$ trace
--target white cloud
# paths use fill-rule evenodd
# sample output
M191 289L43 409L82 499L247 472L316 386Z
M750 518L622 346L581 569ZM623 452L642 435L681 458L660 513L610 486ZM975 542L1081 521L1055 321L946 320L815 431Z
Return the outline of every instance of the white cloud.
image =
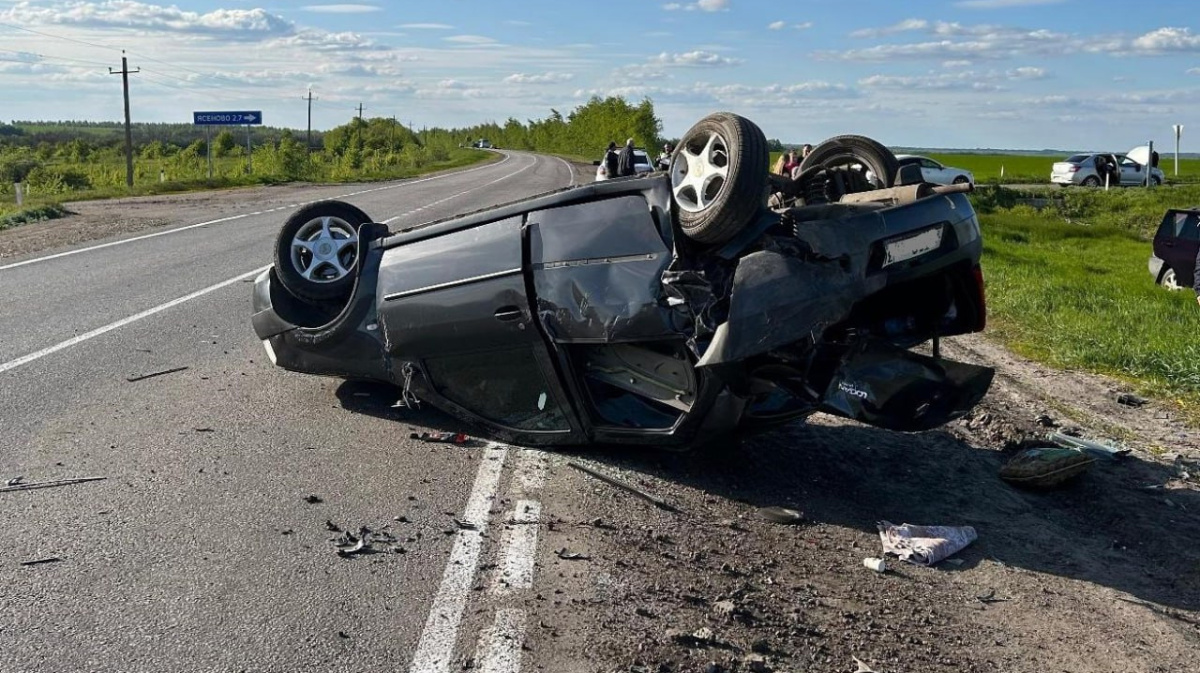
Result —
M851 32L850 36L856 38L873 38L905 32L915 31L924 29L929 25L928 21L920 19L907 19L887 27L862 29Z
M405 24L400 24L398 27L402 29L417 30L450 30L454 28L453 26L447 24L435 23L409 23Z
M651 62L668 67L718 67L733 66L742 62L738 59L722 56L712 52L700 50L674 54L664 52L653 58Z
M1059 4L1067 0L962 0L954 4L959 7L977 9L998 9L1014 7Z
M515 73L504 78L504 83L525 84L544 84L559 83L569 81L573 79L574 75L570 73L554 72L547 72L540 74L535 74Z
M305 6L300 9L305 11L319 13L350 14L355 14L368 13L382 11L381 7L375 5L361 4L330 4L328 5L315 5Z
M229 39L255 39L266 36L290 35L296 31L294 24L263 9L217 9L207 13L185 11L173 6L162 6L127 0L107 0L103 2L69 2L44 6L22 2L1 13L0 18L9 23L107 28L133 28L145 30L219 36Z
M1047 77L1048 73L1044 68L1028 66L1023 66L1007 71L1006 75L1008 79L1015 80L1024 80L1043 79Z
M459 44L476 45L489 45L494 44L498 41L490 37L475 35L458 35L444 38L445 41Z
M1003 88L995 83L996 75L989 76L971 71L954 72L920 76L897 76L875 75L860 79L857 84L868 89L906 90L989 91L997 91Z
M946 68L951 68L970 67L972 64L972 62L968 60L947 60L942 63L942 66Z
M840 52L826 51L815 54L820 58L853 61L925 60L930 59L955 61L964 60L1008 58L1035 54L1045 55L1070 53L1086 47L1087 43L1063 34L1045 30L1032 30L991 25L965 26L956 23L938 22L931 24L911 20L886 28L872 30L871 36L885 30L889 34L902 30L920 30L942 39L902 44L886 44L860 49L852 49ZM864 31L859 31L859 36L868 36Z
M697 0L697 2L685 4L674 2L665 4L661 7L666 11L693 11L698 10L707 12L728 11L729 0Z
M1185 74L1196 75L1200 75L1200 68L1191 68L1187 70L1186 69Z
M1192 34L1190 28L1164 27L1135 38L1131 44L1132 50L1150 53L1165 53L1169 52L1180 53L1188 53L1200 51L1200 35Z
M768 25L768 29L773 30L781 30L787 27L787 23L784 21L775 21ZM805 30L810 28L814 25L812 21L794 24L791 27L797 30Z
M774 21L768 25L768 29L773 30L780 30L786 27L786 22L781 20L779 21Z

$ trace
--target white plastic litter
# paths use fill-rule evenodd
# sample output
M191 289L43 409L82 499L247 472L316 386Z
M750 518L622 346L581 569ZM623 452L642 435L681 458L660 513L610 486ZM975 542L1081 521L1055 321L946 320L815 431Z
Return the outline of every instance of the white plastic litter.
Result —
M930 526L903 524L898 526L886 521L881 521L878 525L881 540L885 552L897 555L901 560L920 565L930 566L958 552L977 539L977 533L972 526Z

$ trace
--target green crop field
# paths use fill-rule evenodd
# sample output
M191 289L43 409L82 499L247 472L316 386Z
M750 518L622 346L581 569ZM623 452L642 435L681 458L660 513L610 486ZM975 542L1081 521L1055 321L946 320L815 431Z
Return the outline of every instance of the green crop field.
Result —
M980 202L981 218L985 244L984 261L990 317L989 333L1023 355L1057 367L1075 368L1117 376L1134 384L1143 393L1170 400L1194 419L1200 419L1200 345L1191 338L1200 330L1200 308L1192 291L1169 292L1155 285L1146 267L1151 248L1149 239L1166 208L1200 202L1200 187L1190 186L1167 190L1123 190L1106 194L1097 190L1072 190L1080 194L1058 206L1038 211L1023 205L994 209Z

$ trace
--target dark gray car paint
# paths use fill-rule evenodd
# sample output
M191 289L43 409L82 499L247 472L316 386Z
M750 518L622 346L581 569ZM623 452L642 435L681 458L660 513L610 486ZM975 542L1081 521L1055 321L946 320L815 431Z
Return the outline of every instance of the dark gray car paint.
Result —
M940 196L882 212L878 205L829 206L788 214L763 213L763 230L783 224L794 227L788 236L759 235L754 251L720 257L696 248L672 229L668 179L661 176L596 183L434 223L371 241L349 306L372 305L359 319L321 326L280 331L282 320L268 319L281 288L269 274L260 278L254 295L256 332L274 345L281 367L314 373L376 378L404 386L441 409L490 428L496 436L532 444L613 441L688 442L702 424L713 432L732 427L745 400L729 392L719 375L701 375L696 404L674 427L650 431L597 426L581 409L587 398L573 374L569 345L664 339L686 340L703 371L707 365L735 364L805 338L818 342L825 328L849 318L857 302L889 284L919 277L953 264L977 264L981 247L973 211L963 195ZM511 428L486 419L445 397L423 363L429 358L513 349L528 349L544 377L547 397L565 410L565 426L551 433ZM938 395L954 399L924 418L944 422L976 403L991 379L975 369L968 375L910 354L883 356L858 344L847 356L867 358L858 368L842 359L846 376L872 380L879 390L873 407L853 404L830 389L828 411L887 426L903 425L891 410L913 402L912 387L880 385L890 377L929 381L941 376L950 388ZM942 249L884 270L880 258L885 240L935 225L946 227Z

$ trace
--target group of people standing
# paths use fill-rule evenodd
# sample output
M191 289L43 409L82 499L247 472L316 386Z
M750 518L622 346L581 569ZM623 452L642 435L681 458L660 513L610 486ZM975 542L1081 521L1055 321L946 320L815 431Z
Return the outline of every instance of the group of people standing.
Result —
M634 160L633 154L634 144L633 138L629 138L618 152L616 142L609 142L603 161L607 177L622 177L635 175Z
M812 144L804 144L798 153L794 148L788 150L778 158L772 168L772 173L789 177L795 177L795 172L812 150Z

